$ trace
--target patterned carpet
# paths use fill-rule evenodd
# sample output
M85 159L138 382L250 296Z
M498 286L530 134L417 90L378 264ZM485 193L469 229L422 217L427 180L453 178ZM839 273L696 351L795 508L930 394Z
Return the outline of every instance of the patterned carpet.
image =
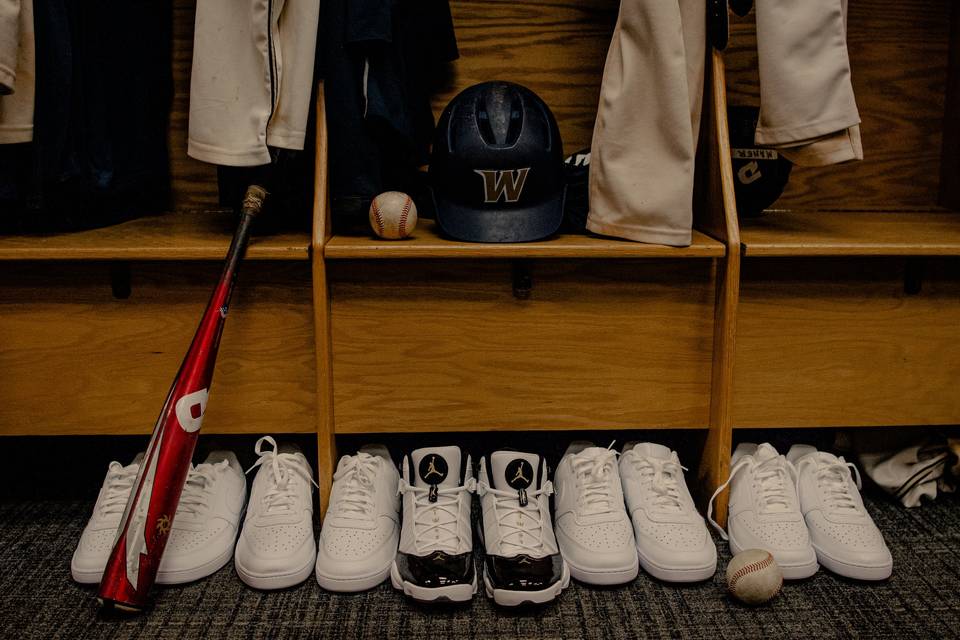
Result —
M889 582L871 585L846 582L823 571L806 582L789 584L773 605L754 609L735 604L724 593L720 571L711 583L680 588L663 584L643 575L628 587L600 590L574 584L555 605L516 613L499 610L481 596L463 608L428 609L408 603L387 584L364 594L346 596L324 593L313 580L289 591L263 594L248 589L236 578L231 564L205 581L182 587L158 589L153 611L135 619L105 619L98 614L92 588L80 588L69 579L69 560L93 499L3 498L0 511L0 638L245 638L268 637L299 638L589 638L831 638L840 637L905 638L957 637L960 629L960 501L953 497L909 511L875 495L868 504L895 555L895 574ZM726 544L720 544L722 568L728 560Z

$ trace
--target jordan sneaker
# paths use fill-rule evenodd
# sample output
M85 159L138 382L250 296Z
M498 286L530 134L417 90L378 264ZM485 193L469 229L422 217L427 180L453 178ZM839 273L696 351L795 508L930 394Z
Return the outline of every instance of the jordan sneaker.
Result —
M730 551L735 555L746 549L762 549L770 552L782 571L784 579L803 579L815 574L819 566L800 507L796 484L796 468L770 444L741 443L734 452L731 462L731 471L728 480L716 490L710 502L708 516L712 515L713 500L726 486L730 487L727 528L726 532L710 517L711 523L724 539L729 539Z
M399 489L402 499L402 524L398 551L391 570L391 585L409 597L420 602L467 602L476 592L478 583L474 563L471 519L472 497L476 487L471 460L456 446L417 449L403 458Z
M572 577L584 583L596 585L615 585L630 582L638 575L639 567L633 529L624 507L624 498L617 462L617 452L584 442L574 442L568 448L554 474L555 535L562 555L568 566Z
M819 563L832 572L850 578L862 580L885 580L892 574L893 559L881 533L866 510L859 492L861 481L856 466L827 452L817 451L815 447L804 445L794 445L787 454L787 460L796 466L798 477L798 492L801 510Z
M482 535L485 551L483 579L487 596L503 607L544 603L554 600L570 583L570 570L559 551L551 521L549 497L553 492L552 483L548 480L546 462L539 455L510 451L496 451L488 458L481 459L477 491L480 497L482 518Z
M251 489L246 515L235 553L235 568L241 580L251 587L265 590L286 588L304 582L313 570L316 557L316 541L313 528L313 507L312 494L315 483L312 469L303 454L293 447L279 446L272 437L266 436L256 441L255 450L260 457L250 470L259 467Z
M715 574L717 563L717 551L704 520L697 511L684 479L684 470L676 453L663 445L652 443L628 443L620 458L619 469L627 506L632 521L640 563L647 573L658 579L671 582L695 582L709 579Z
M316 565L316 578L321 587L330 591L353 592L369 589L381 583L388 577L397 553L400 531L400 502L398 490L399 475L386 448L381 445L364 446L356 455L341 457L334 475L330 501L319 538Z
M119 526L134 483L145 453L139 453L130 464L125 466L115 461L110 463L91 516L84 529L71 561L71 575L76 582L84 584L95 584L99 583L113 547Z
M246 501L247 485L243 471L234 454L228 451L212 451L204 462L192 468L187 477L156 578L157 584L183 584L209 576L228 563L233 554L241 515Z

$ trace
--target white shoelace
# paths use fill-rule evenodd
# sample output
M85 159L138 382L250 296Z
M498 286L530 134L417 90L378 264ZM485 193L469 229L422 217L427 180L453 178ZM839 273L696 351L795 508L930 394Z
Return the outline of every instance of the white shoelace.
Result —
M748 466L754 469L754 477L757 484L756 489L762 504L761 509L763 513L784 513L791 509L794 501L791 494L795 492L795 483L797 476L797 469L784 456L780 455L758 462L751 456L746 456L734 465L727 480L716 489L708 504L707 517L710 523L724 540L728 539L727 534L712 517L714 500L730 483L740 471Z
M823 491L827 508L832 514L843 515L855 515L861 513L861 507L850 490L849 481L855 476L857 489L862 489L862 481L857 467L852 463L846 462L843 457L838 458L837 462L822 463L813 456L809 456L800 461L798 468L798 473L808 466L813 466L818 487Z
M370 521L374 520L375 508L375 479L383 458L360 452L354 456L347 456L344 460L341 467L334 475L334 482L342 483L342 489L339 494L338 502L334 507L334 513L336 517Z
M436 501L430 502L430 488L412 486L401 477L398 488L398 494L412 493L414 498L413 514L414 530L414 544L418 555L440 550L456 552L460 545L460 497L463 492L473 493L478 485L472 477L462 486L437 488L435 492Z
M201 515L209 506L209 497L212 492L211 490L218 474L229 466L229 460L223 460L215 464L203 463L194 467L189 472L181 496L177 512L179 514Z
M548 480L541 489L526 492L528 500L526 506L521 506L517 491L498 490L481 481L477 485L478 495L492 494L495 498L493 510L501 542L501 548L504 553L526 553L538 556L543 555L544 543L543 539L545 528L541 515L538 498L542 495L553 495L553 484Z
M124 467L120 462L112 461L108 467L108 473L105 481L106 491L99 508L102 516L117 514L122 514L128 501L130 492L139 470L139 465L133 464Z
M300 481L304 481L319 487L313 478L310 470L296 454L277 452L277 442L270 436L263 436L256 442L255 451L260 457L246 472L248 474L254 469L260 466L265 466L270 470L269 479L269 487L262 497L266 514L274 515L290 513L297 502L297 495L295 489ZM263 444L271 444L272 450L264 450Z
M642 456L629 449L626 455L628 459L641 476L645 482L650 483L650 489L654 495L653 506L662 513L681 513L687 510L680 487L683 481L683 472L688 470L673 460L666 460Z
M610 447L602 451L585 451L574 455L572 459L572 467L577 478L581 480L581 487L582 491L578 499L581 507L581 515L596 516L606 515L614 512L617 502L611 483L611 472L615 472L618 452L612 450L613 442Z

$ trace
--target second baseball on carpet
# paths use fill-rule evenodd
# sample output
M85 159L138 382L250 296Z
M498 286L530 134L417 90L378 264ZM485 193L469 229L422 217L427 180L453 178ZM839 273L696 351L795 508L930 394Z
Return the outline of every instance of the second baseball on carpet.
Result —
M400 239L408 237L416 227L418 221L417 208L411 197L406 193L395 191L388 191L378 195L373 199L369 211L369 220L371 228L378 237L385 239Z

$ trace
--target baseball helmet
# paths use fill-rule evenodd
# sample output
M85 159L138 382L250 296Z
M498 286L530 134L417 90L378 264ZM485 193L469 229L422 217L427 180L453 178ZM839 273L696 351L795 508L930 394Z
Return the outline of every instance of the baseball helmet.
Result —
M521 242L541 239L556 233L563 220L565 186L562 144L557 124L549 108L533 91L516 84L498 81L478 84L461 92L447 105L438 122L429 170L437 222L446 234L456 239L475 242Z
M793 164L774 149L756 145L754 140L759 114L759 108L747 106L730 106L728 110L732 167L734 176L734 186L738 212L745 217L757 216L777 201L786 187Z

